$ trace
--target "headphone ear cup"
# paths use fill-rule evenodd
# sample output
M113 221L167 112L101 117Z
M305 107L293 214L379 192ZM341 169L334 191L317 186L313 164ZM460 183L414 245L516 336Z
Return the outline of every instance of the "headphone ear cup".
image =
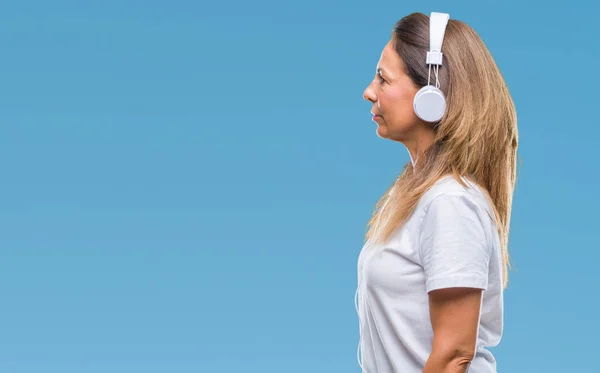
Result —
M436 122L440 120L445 113L446 105L446 101L444 95L441 90L431 85L427 85L420 89L415 96L413 105L416 115L421 119L427 122Z

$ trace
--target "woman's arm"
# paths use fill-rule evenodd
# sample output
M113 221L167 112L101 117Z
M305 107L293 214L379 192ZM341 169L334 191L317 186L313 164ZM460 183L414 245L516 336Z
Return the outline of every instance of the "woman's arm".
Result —
M434 335L432 351L422 373L466 373L470 363L474 356L479 322L479 315L481 304L482 290L474 288L447 288L431 291L429 295L430 315Z

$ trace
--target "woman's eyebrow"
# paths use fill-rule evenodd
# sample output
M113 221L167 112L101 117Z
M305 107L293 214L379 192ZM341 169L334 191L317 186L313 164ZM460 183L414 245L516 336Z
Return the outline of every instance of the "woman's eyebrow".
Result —
M380 66L380 67L377 68L377 73L379 74L383 73L386 77L391 78L393 77L393 75L389 73L389 71L385 68Z

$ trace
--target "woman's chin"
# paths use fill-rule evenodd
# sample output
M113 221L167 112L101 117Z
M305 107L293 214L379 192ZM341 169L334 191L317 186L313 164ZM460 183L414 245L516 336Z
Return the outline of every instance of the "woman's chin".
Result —
M387 139L389 135L388 132L387 127L377 124L376 132L377 136L383 139Z

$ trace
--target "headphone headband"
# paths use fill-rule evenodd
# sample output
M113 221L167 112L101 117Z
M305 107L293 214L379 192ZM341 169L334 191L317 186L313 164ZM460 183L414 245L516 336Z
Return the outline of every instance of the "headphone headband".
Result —
M418 117L427 122L435 122L440 121L444 114L446 109L446 100L444 95L440 88L438 73L439 68L442 64L442 46L445 34L446 27L449 20L449 14L445 13L432 12L430 16L430 45L426 60L429 70L428 81L427 85L421 88L416 94L413 101L414 111ZM430 79L433 64L433 70L436 80L435 86L430 85Z
M432 12L430 16L430 50L427 54L427 64L442 65L442 46L445 34L446 28L449 18L449 14L445 13Z

